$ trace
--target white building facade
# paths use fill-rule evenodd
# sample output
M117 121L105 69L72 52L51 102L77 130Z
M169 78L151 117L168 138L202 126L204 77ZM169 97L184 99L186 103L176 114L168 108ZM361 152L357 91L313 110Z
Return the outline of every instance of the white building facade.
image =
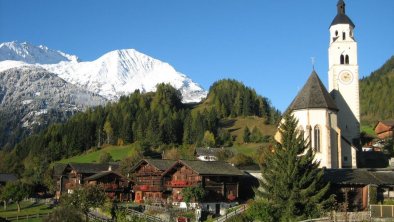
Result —
M314 70L304 86L290 105L287 111L292 113L298 120L298 126L299 130L304 132L304 136L309 143L310 148L314 150L316 154L316 160L320 162L320 167L333 168L357 168L356 150L359 145L360 130L359 91L357 55L357 43L354 38L354 24L345 13L345 4L343 0L339 0L337 6L337 14L330 26L329 67L328 75L329 93Z

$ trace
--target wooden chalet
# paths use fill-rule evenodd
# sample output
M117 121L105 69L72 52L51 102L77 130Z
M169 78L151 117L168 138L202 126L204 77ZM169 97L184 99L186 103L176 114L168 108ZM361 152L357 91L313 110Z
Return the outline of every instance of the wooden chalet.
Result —
M170 192L171 198L173 202L182 202L183 198L181 192L183 188L193 186L200 186L205 190L207 194L203 202L222 202L235 201L239 195L239 178L245 174L235 167L227 163L219 161L203 161L179 160L163 174L165 185Z
M229 164L217 161L201 161L179 160L178 161L170 160L146 159L141 161L132 169L132 173L135 183L133 189L135 193L135 201L138 203L148 200L155 202L170 202L175 203L184 201L181 195L182 188L196 186L201 186L208 194L204 201L209 202L222 202L235 201L239 195L239 178L244 175L240 170Z
M383 139L391 138L393 137L394 125L394 120L386 120L384 121L380 121L375 125L374 130L378 137L378 138Z
M394 199L394 169L324 169L324 179L331 183L331 193L336 194L337 200L339 204L343 204L347 202L349 211L359 211L368 209L370 199L373 198L382 203L386 199ZM376 193L371 191L371 189L375 189ZM376 195L375 197L371 197L371 195Z
M160 202L164 199L165 200L166 198L164 194L165 188L164 186L162 174L176 162L172 160L150 159L144 159L138 163L131 169L131 173L135 184L133 187L133 190L135 194L135 202L140 203L147 199L152 200L156 202Z
M118 164L106 164L84 163L71 163L67 164L58 164L54 166L54 177L57 182L57 188L56 197L59 199L62 193L72 193L74 189L87 184L95 185L99 185L103 187L108 196L112 198L118 198L123 200L127 200L131 197L129 196L130 190L130 185L126 178L114 171L118 168Z
M102 187L106 193L109 198L121 201L129 201L131 198L131 192L130 194L131 187L131 183L125 177L118 173L111 170L107 171L100 172L84 179L85 184L92 185L94 185Z

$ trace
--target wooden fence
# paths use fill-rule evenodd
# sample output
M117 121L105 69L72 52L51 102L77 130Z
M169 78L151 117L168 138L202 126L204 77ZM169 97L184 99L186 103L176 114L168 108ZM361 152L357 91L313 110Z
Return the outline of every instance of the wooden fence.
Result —
M235 210L225 214L226 215L224 215L220 217L215 220L217 222L224 222L232 217L233 217L246 211L248 207L247 206L245 203L244 205L242 205L238 207L237 206Z
M49 215L51 213L46 213L44 214L40 213L38 214L32 214L20 215L8 217L5 217L6 220L11 221L21 221L26 220L39 218L43 218Z
M394 221L394 205L370 205L370 210L372 219L373 218L393 218Z

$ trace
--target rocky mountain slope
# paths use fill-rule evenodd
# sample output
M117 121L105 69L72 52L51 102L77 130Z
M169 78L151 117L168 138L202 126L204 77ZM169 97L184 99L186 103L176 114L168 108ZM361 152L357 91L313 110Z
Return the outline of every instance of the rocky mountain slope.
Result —
M90 107L106 104L107 100L101 96L90 92L67 82L56 75L44 69L35 67L21 67L10 69L0 72L0 148L9 142L11 145L26 135L36 132L51 123L65 120L74 113Z

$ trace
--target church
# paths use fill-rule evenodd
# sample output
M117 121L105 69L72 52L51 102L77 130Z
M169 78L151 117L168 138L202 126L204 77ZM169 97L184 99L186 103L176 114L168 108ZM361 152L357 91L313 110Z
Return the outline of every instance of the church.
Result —
M345 1L339 0L337 4L337 14L333 20L329 28L330 36L330 41L328 51L328 64L329 62L328 79L329 89L327 90L320 79L317 73L313 70L306 83L289 106L286 112L290 112L299 120L298 129L304 133L305 138L309 143L310 148L316 152L316 160L320 162L320 167L336 169L343 168L357 168L357 161L356 156L360 141L360 120L359 97L359 81L357 55L357 43L354 36L354 31L355 25L345 13Z

